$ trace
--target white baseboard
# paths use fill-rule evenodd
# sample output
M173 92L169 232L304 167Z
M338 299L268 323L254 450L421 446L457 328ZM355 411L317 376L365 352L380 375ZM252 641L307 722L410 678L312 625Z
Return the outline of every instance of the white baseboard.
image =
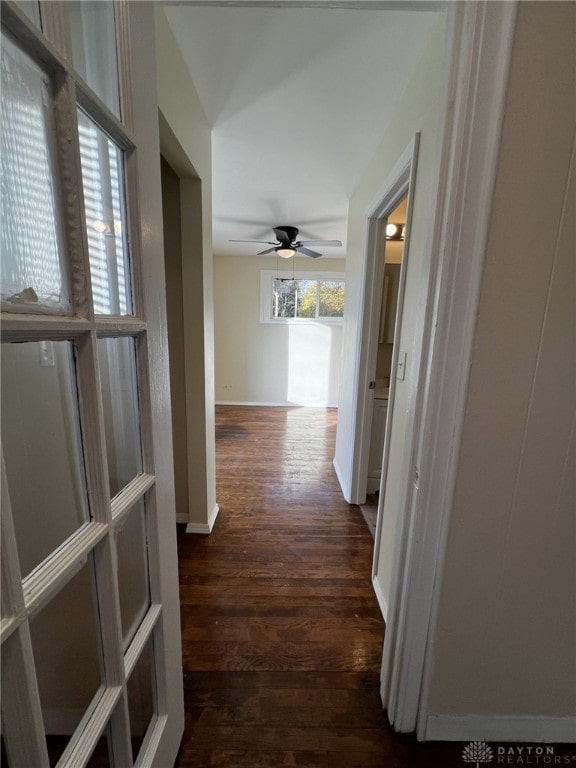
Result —
M564 718L528 716L521 717L509 716L469 715L465 716L445 715L428 715L425 736L425 741L461 741L512 742L516 741L534 743L576 743L576 718Z
M376 575L374 575L372 579L373 588L385 623L387 620L388 605L383 593L381 586Z
M210 534L214 526L219 510L218 504L215 504L209 516L207 523L188 523L186 529L186 533Z
M250 401L230 401L216 400L215 405L230 406L265 407L300 407L323 408L337 408L337 403L332 404L328 403L317 403L313 404L309 403L304 404L291 401L272 402Z

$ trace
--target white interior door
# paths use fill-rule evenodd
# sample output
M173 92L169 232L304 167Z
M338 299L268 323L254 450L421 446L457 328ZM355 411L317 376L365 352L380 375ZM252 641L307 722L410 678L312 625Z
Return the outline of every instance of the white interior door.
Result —
M153 9L150 3L91 2L2 3L1 94L2 217L1 268L2 607L0 628L2 677L2 763L10 767L169 765L174 763L183 728L181 660L161 231L160 176L154 77Z

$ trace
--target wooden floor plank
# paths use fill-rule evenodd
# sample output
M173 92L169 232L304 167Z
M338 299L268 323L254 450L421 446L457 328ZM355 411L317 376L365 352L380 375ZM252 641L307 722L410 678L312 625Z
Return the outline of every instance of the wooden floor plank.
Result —
M186 724L177 768L408 768L426 766L447 768L461 764L461 749L454 745L435 747L393 733L382 710L379 691L384 626L371 584L372 539L359 509L344 502L332 465L337 417L336 409L270 408L219 406L216 412L217 452L217 497L221 510L211 536L186 534L184 525L178 529Z

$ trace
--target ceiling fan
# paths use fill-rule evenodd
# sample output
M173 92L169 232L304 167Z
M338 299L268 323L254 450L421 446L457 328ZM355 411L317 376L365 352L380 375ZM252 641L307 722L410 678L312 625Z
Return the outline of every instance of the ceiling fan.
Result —
M312 258L319 258L322 254L307 247L311 245L316 246L342 246L342 242L338 240L315 240L301 241L296 239L299 231L298 228L291 226L279 226L273 228L278 242L247 240L230 240L230 242L239 242L262 243L273 246L258 253L257 255L264 255L275 252L282 258L289 258L295 255L296 251Z

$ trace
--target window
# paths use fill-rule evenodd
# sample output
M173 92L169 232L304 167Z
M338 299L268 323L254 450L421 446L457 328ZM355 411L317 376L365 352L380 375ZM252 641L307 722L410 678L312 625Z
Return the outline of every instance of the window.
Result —
M52 85L48 76L24 51L3 34L1 50L1 167L2 177L1 200L2 213L1 244L2 255L1 284L2 308L12 312L19 311L67 314L70 310L66 266L63 262L58 212L59 186L54 166L54 114L51 104Z
M345 285L344 276L340 273L297 272L287 271L263 270L261 274L261 322L266 323L308 322L341 323L344 315L344 297Z

